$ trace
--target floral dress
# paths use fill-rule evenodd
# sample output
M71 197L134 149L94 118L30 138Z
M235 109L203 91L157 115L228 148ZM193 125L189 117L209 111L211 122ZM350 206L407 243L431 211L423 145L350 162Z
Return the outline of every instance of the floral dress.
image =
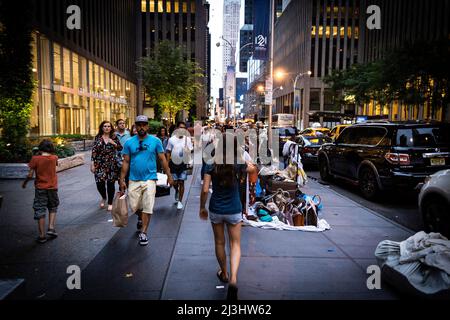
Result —
M117 144L117 148L111 143L105 144L103 137L96 137L93 146L91 160L94 164L95 170L94 174L96 182L101 182L108 181L113 182L118 180L120 169L118 159L118 151L121 151L123 148L116 135L112 140Z

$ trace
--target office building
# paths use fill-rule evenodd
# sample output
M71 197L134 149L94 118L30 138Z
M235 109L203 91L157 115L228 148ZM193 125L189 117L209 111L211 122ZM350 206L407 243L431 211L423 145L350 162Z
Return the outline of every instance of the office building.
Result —
M135 70L136 52L136 38L129 36L135 33L136 25L136 2L132 0L112 0L107 2L98 0L82 0L76 1L60 0L56 1L46 0L33 0L33 31L32 35L33 77L37 84L33 96L33 107L30 122L30 135L37 136L59 134L86 134L95 135L98 131L99 124L104 120L114 121L122 117L130 125L136 113L137 101L137 83ZM65 12L70 5L78 5L81 10L81 28L72 30L66 27L66 20L70 15Z
M209 4L204 0L140 0L141 15L139 17L141 26L138 31L141 42L137 51L143 56L147 55L149 49L154 48L161 40L168 40L183 48L186 58L196 62L203 71L204 77L198 80L204 88L204 92L197 92L197 99L195 107L190 110L191 115L195 115L199 119L206 116L208 108L208 95L210 83L209 75L210 73L210 39L209 30L207 26L209 17ZM148 105L144 105L145 109L150 109ZM144 97L142 91L140 96Z

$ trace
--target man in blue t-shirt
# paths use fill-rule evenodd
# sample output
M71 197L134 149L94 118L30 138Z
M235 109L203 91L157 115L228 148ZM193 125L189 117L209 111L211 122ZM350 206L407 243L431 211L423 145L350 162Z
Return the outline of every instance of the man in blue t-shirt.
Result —
M148 117L144 115L138 115L136 119L135 123L138 134L127 140L123 148L122 153L124 158L121 172L120 183L120 188L123 192L127 187L125 180L126 173L130 170L128 193L129 201L131 209L135 212L142 210L139 214L142 225L139 235L139 243L143 246L148 244L147 230L153 210L155 200L157 173L157 157L160 160L168 179L169 186L173 184L173 180L170 171L164 152L161 140L148 134Z

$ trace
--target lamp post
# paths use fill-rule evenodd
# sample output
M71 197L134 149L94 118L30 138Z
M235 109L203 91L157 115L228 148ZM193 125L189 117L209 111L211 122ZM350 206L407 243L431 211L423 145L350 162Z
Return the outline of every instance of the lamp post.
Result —
M229 103L228 103L228 100L226 96L227 91L227 87L225 85L225 98L224 100L229 104L230 102L233 108L234 120L234 126L236 126L236 107L235 103L236 87L236 61L235 57L236 49L234 45L228 40L222 36L221 35L221 39L225 41L231 48L231 65L233 68L233 76L231 80L231 89L233 93L234 91L234 96L230 97ZM246 44L240 48L239 52L241 52L244 48L253 44L252 42ZM221 43L217 42L215 46L220 47Z
M295 116L296 122L296 126L299 127L300 125L300 130L304 130L304 120L303 111L301 108L301 97L299 97L295 94L298 90L297 85L297 80L305 75L310 75L313 73L310 71L308 71L304 73L300 73L296 75L293 86L294 94L294 112L296 112L297 116ZM298 98L298 105L296 105L296 100ZM299 125L299 123L300 117L301 115L301 121Z

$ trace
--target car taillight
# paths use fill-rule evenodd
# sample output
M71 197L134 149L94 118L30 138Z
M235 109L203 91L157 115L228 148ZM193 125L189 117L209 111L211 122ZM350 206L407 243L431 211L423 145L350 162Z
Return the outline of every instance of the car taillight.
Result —
M409 165L410 163L410 158L409 154L395 153L388 153L385 155L385 159L389 162L393 164L405 165Z

